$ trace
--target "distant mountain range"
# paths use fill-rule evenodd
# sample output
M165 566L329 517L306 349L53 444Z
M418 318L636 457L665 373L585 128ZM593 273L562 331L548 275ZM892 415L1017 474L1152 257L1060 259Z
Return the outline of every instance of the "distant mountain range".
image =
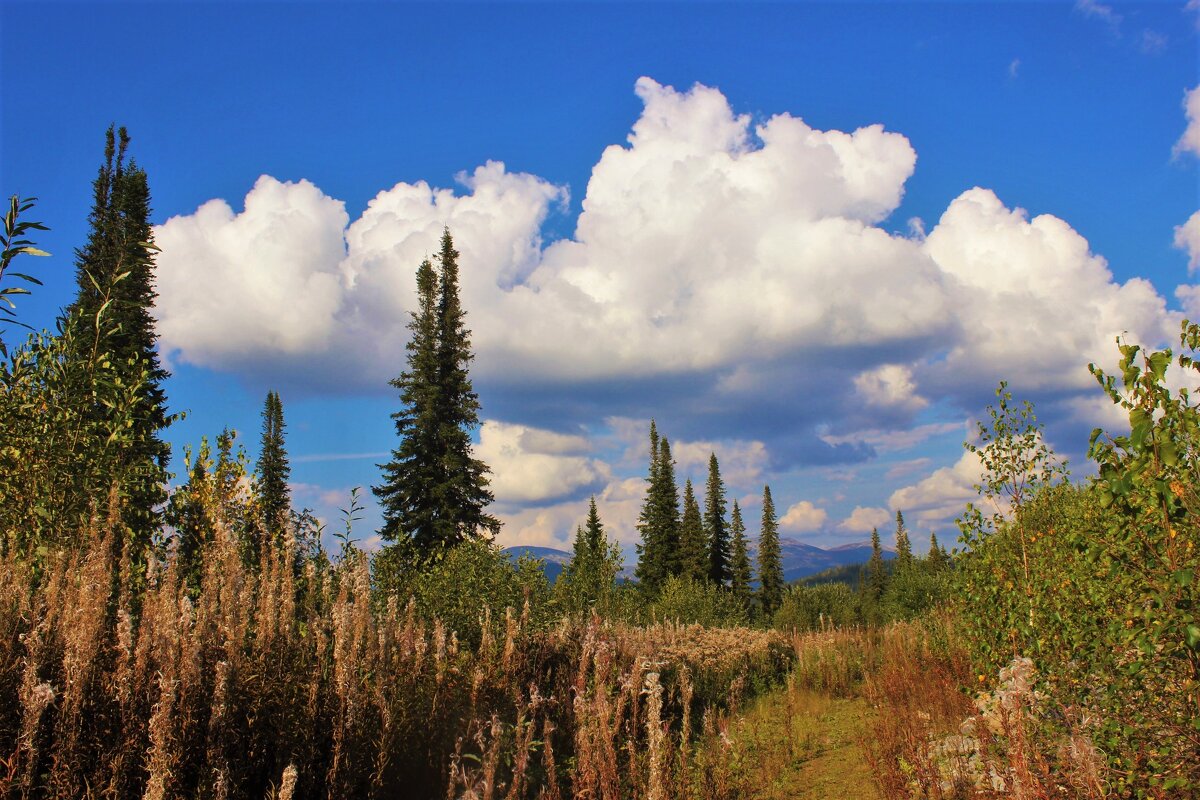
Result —
M551 584L555 581L572 558L572 553L548 547L526 546L515 546L503 549L503 552L514 562L523 555L526 555L543 560L543 570Z
M866 563L871 555L871 545L869 541L854 542L826 549L782 536L780 541L785 580L791 582L816 574L831 568ZM572 556L570 552L547 547L517 546L503 550L513 561L525 554L543 560L543 568L550 582L555 581ZM632 578L635 564L629 563L623 572L623 577ZM896 557L892 550L884 548L884 557L888 559ZM752 560L755 555L752 542Z

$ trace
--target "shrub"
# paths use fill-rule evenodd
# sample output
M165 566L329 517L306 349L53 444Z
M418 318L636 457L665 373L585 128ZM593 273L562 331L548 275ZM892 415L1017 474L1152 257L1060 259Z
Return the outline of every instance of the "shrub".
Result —
M655 599L649 608L651 615L660 620L668 620L684 624L698 624L713 627L730 627L747 624L748 610L732 593L707 581L699 581L688 577L672 576L663 582Z
M858 623L859 615L855 593L844 583L823 583L813 586L796 585L789 588L784 595L781 606L774 616L774 627L785 630L809 631L837 627L846 627Z
M419 616L428 619L437 618L466 645L474 648L480 643L485 625L490 625L492 636L502 635L505 608L513 608L519 611L527 606L532 617L528 621L536 627L544 627L552 616L549 608L550 586L537 559L522 556L515 564L495 545L480 540L467 540L426 561L414 560L401 545L393 545L376 557L375 574L377 587L384 596L395 596L403 604L412 598Z

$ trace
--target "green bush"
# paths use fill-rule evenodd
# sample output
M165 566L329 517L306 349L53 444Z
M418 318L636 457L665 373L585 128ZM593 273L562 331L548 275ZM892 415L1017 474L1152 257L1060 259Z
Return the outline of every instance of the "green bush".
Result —
M412 557L403 544L392 545L375 556L373 563L374 583L383 595L396 594L402 602L412 599L421 618L439 618L448 629L456 632L460 642L473 648L480 642L485 622L491 625L493 635L502 635L506 608L522 614L528 602L530 621L535 627L547 624L553 616L549 602L550 586L537 558L522 557L515 563L494 544L478 540L469 540L440 553L437 557L423 562Z
M1070 711L1043 715L1041 723L1059 742L1082 729L1108 758L1113 793L1120 796L1185 796L1200 790L1200 761L1195 758L1200 721L1200 632L1195 593L1200 559L1200 411L1185 388L1174 393L1165 382L1171 351L1144 353L1136 346L1121 344L1120 380L1091 367L1107 394L1129 415L1129 432L1093 432L1089 454L1098 466L1098 476L1082 487L1061 482L1028 403L1022 412L1009 406L1003 383L990 428L981 426L985 497L1007 503L1010 514L987 517L972 506L960 522L968 551L957 560L956 609L967 630L971 654L980 674L990 674L1017 655L1032 657L1046 708ZM1192 357L1200 342L1200 328L1185 322L1182 339L1185 351L1174 363L1185 373L1200 369Z
M939 564L932 563L926 559L914 559L910 565L902 569L897 569L889 577L881 603L885 617L890 620L909 620L917 618L946 600L949 595L949 573Z
M825 583L812 586L795 585L785 592L781 606L774 616L774 627L786 630L807 631L830 627L846 627L856 624L859 620L858 602L854 592L844 583Z
M663 582L655 599L648 609L650 615L659 620L667 620L685 624L699 624L711 627L727 627L745 625L748 619L748 609L732 593L707 581L698 581L689 577L673 576Z

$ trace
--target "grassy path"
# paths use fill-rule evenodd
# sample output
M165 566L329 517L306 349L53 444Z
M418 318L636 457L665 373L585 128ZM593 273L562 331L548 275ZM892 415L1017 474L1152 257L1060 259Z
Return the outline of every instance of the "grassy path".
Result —
M736 735L745 749L750 773L750 784L760 788L751 796L757 800L788 800L808 798L815 800L875 800L879 797L859 744L870 709L862 698L837 698L810 690L789 686L762 697L746 712Z

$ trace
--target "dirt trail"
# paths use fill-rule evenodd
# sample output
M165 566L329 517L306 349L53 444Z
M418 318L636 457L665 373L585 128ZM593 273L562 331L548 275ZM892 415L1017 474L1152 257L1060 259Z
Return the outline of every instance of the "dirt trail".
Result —
M878 800L879 796L861 750L860 741L870 710L863 698L841 699L804 689L783 688L761 698L748 710L738 727L737 736L747 749L747 760L758 774L750 783L761 788L751 796L757 800Z

